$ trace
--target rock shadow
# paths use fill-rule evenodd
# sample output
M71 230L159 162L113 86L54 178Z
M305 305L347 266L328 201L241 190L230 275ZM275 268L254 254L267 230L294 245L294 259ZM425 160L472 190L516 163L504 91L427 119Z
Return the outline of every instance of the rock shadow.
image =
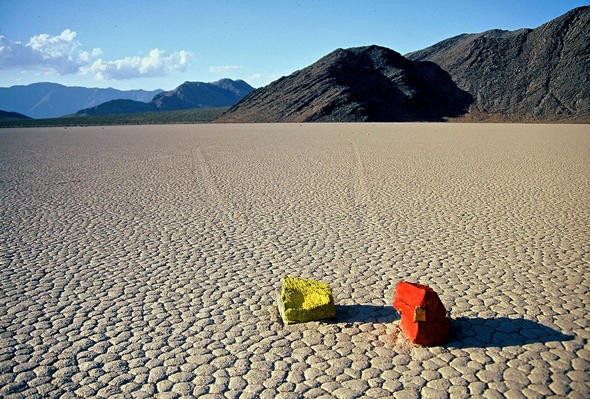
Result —
M448 73L433 62L425 61L420 62L408 60L397 52L375 46L348 50L345 58L331 68L332 75L340 85L347 88L350 99L361 107L360 114L367 116L367 121L380 122L415 122L419 121L442 122L449 117L458 117L464 115L474 100L471 94L459 88Z
M490 318L483 318L477 317L473 318L465 317L461 317L451 320L451 335L450 340L445 346L456 348L477 348L519 346L527 344L552 342L557 341L566 341L573 340L574 336L565 334L535 321L524 319L512 319L504 317Z
M399 315L392 306L381 306L365 304L356 304L352 305L336 305L336 317L335 322L346 322L350 323L354 322L369 323L390 323L399 319Z

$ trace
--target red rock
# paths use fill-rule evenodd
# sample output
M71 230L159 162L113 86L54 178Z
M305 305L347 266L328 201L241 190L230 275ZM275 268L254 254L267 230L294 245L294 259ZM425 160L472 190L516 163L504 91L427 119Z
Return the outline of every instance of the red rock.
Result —
M448 339L450 332L450 321L446 314L446 310L436 292L431 288L427 286L415 283L402 282L397 283L393 304L394 308L401 314L400 328L404 334L412 343L427 346L434 346L442 344Z

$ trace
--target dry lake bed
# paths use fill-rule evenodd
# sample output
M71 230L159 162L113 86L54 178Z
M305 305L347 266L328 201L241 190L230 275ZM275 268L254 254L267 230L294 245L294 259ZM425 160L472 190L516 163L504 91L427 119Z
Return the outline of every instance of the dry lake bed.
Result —
M0 397L140 397L282 398L497 397L520 398L561 397L588 398L590 387L590 125L446 124L218 124L200 125L0 129ZM452 317L453 336L443 347L413 347L397 330L398 317L391 305L396 283L403 280L428 284L437 291ZM283 326L274 300L283 276L311 278L331 284L337 306L337 320Z

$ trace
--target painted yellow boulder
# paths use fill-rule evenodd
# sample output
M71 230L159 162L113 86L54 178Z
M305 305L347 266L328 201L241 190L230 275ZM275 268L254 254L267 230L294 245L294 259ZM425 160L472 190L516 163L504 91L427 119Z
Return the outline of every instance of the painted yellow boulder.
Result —
M315 280L287 277L283 278L280 297L278 298L280 314L285 324L289 324L317 320L335 318L336 314L333 294L329 285Z

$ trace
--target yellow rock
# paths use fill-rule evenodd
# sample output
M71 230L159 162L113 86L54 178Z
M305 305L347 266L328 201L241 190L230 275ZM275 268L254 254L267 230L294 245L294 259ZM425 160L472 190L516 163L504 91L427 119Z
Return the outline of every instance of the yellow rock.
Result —
M335 318L336 314L334 300L332 291L329 285L315 280L285 277L282 282L281 294L279 300L279 310L285 324Z

